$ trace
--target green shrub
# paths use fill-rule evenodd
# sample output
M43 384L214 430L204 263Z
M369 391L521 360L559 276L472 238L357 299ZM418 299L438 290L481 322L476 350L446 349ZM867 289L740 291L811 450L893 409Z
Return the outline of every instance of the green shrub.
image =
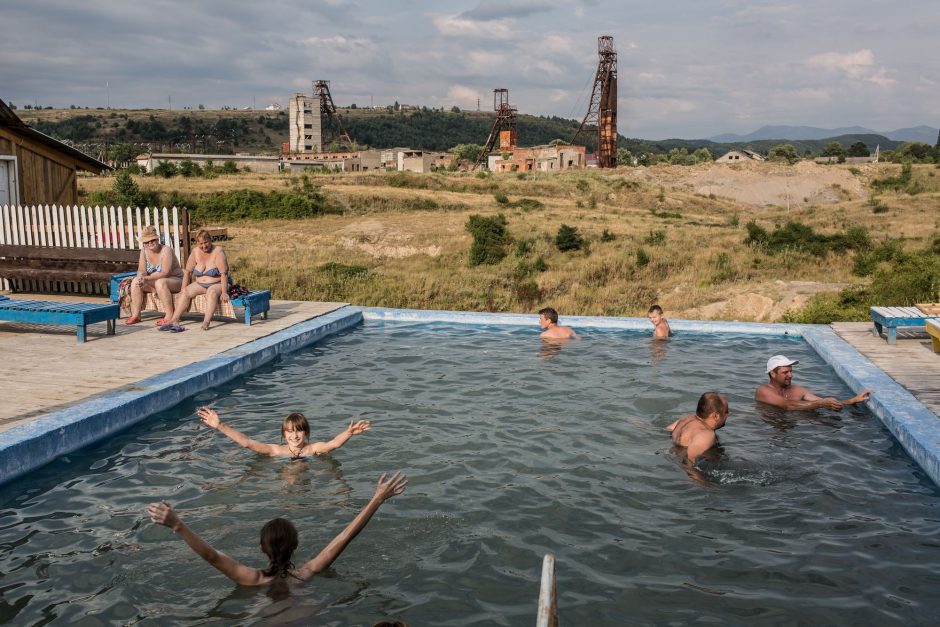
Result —
M651 259L650 257L643 248L638 248L635 255L636 257L636 264L638 267L642 267L646 266L650 263Z
M529 211L541 209L544 206L542 202L536 199L523 198L510 204L510 206L517 207L525 211Z
M605 227L599 239L603 242L610 242L615 240L616 236L607 229Z
M507 220L503 214L489 217L477 215L470 216L465 226L466 230L471 233L473 240L470 251L469 262L471 266L484 264L489 265L499 263L506 255L506 249L509 239L507 228Z
M562 224L559 228L555 238L555 245L559 251L564 252L575 250L579 250L583 248L585 244L583 237L579 233L577 228Z
M234 160L226 160L223 164L219 171L222 174L237 174L239 170Z
M337 278L347 278L358 277L368 273L369 269L367 267L359 265L350 265L333 262L329 262L320 266L316 269L322 273L331 275Z
M187 158L182 160L179 165L179 173L185 177L202 176L202 168L190 159Z
M784 226L775 228L773 232L769 232L754 221L745 224L748 234L744 241L746 245L762 248L767 254L775 254L787 250L806 253L820 257L824 256L831 252L843 252L847 250L861 250L869 246L870 239L866 228L859 226L852 226L843 233L828 235L816 233L811 227L796 221L789 221Z
M509 198L505 193L501 192L494 193L494 198L497 203L503 205L507 205L509 202Z
M190 211L194 218L204 222L226 222L234 220L295 219L327 214L342 214L342 209L334 205L316 190L303 190L287 192L273 191L266 193L253 190L243 189L216 193L201 197L189 204Z
M533 270L537 272L544 272L548 270L548 266L543 257L539 256L535 260L532 265Z
M666 236L665 232L660 230L651 231L649 235L644 239L644 243L648 245L657 246L664 245L666 241Z
M160 160L153 170L153 175L164 178L171 178L179 174L176 165L166 160Z
M528 255L531 250L531 242L528 240L516 240L516 246L515 255L518 257L524 257Z
M878 202L872 208L872 213L877 214L888 213L889 209L884 203Z

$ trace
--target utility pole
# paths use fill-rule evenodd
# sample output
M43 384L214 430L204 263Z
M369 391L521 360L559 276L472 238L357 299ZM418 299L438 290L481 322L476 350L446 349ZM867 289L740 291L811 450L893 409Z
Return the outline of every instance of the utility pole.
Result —
M169 110L172 110L172 100L170 95L168 95L168 106Z
M106 81L107 99L107 109L110 109L110 90L109 83L110 82Z

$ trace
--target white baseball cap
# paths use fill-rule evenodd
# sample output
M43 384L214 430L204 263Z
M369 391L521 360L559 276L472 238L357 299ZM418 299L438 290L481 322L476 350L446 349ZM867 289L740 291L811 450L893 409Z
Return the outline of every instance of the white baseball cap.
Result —
M800 362L797 360L792 360L783 355L775 355L770 358L767 363L767 372L768 374L778 367L795 365Z

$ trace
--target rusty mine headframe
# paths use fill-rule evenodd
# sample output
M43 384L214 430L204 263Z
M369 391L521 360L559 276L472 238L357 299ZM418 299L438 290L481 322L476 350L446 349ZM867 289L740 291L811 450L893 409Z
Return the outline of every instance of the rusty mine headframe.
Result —
M344 142L349 147L353 146L353 142L344 127L331 97L328 80L318 80L313 83L314 98L319 98L320 104L320 112L323 136L322 144L337 142Z
M588 110L571 143L572 145L586 126L596 126L598 135L598 168L612 168L617 166L617 56L613 42L613 36L598 36L598 50L599 60Z
M494 89L494 109L497 115L488 137L476 161L471 169L474 170L484 162L487 156L495 147L498 138L500 150L511 151L515 148L517 139L516 130L516 117L517 109L510 107L507 88Z

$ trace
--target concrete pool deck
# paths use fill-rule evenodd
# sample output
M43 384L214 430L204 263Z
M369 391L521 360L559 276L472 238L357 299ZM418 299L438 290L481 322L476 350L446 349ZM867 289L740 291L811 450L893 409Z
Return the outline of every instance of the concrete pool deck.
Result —
M0 367L7 392L0 399L0 484L176 404L194 394L254 369L276 357L367 320L442 322L496 326L535 326L535 315L403 310L351 307L341 303L272 301L269 319L248 327L240 323L221 323L201 333L197 316L186 321L186 333L176 334L156 331L150 319L130 328L120 323L116 336L105 336L105 324L89 326L89 342L76 344L73 330L45 326L0 324L0 349L8 357ZM885 341L870 336L869 325L835 326L722 322L671 320L674 332L735 333L803 337L855 393L866 388L878 390L868 405L933 481L940 486L940 423L937 386L940 381L940 355L918 355L915 367L904 366L912 360L907 351L919 351L918 340L902 340L889 351L881 349ZM561 322L580 328L617 329L650 332L647 319L566 316ZM932 410L916 399L914 392L924 395Z

